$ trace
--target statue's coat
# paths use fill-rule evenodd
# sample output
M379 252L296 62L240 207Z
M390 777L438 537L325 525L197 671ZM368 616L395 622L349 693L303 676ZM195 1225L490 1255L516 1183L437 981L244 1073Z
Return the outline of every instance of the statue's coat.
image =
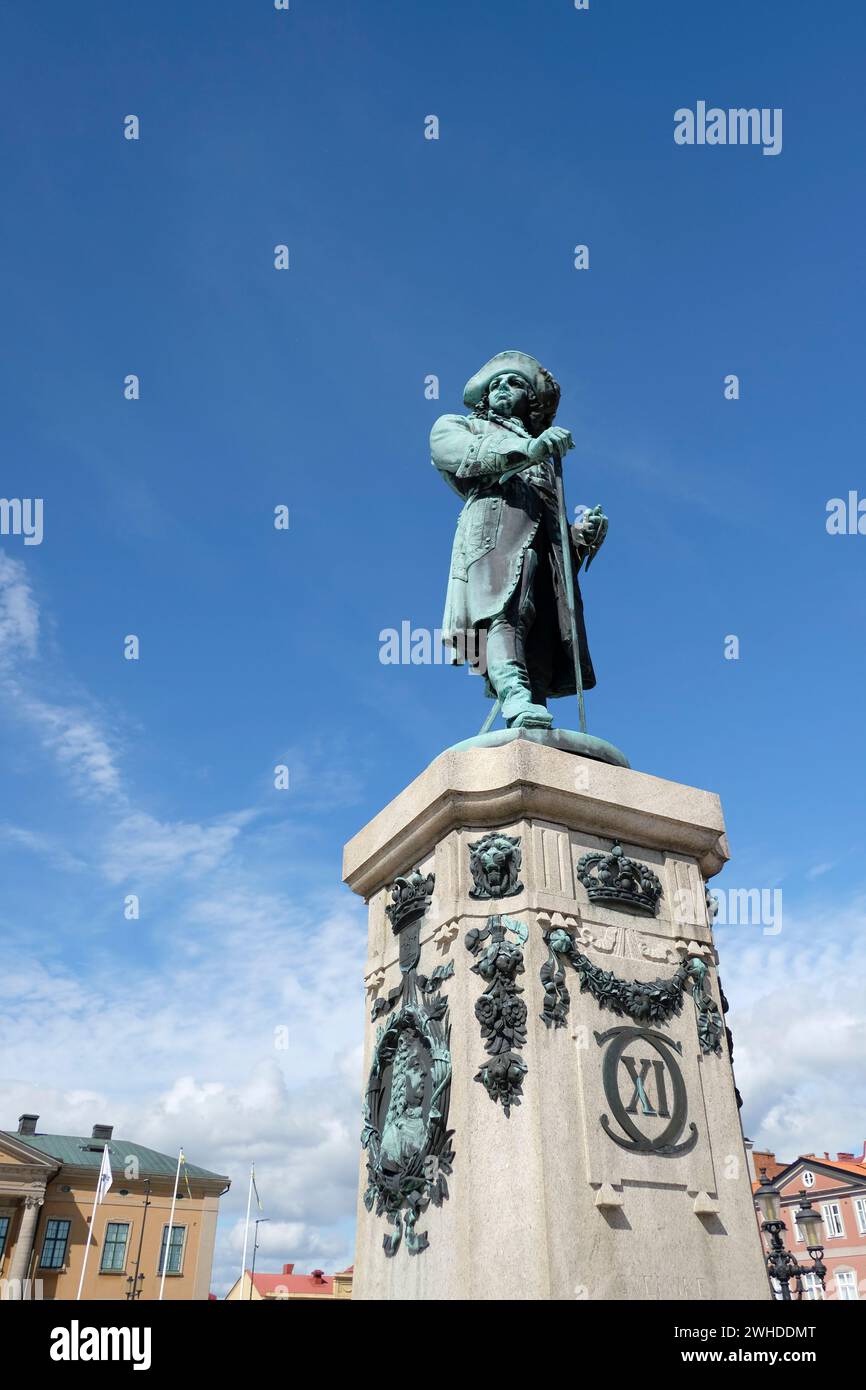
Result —
M431 434L432 462L446 481L466 501L457 523L442 629L444 640L454 646L457 658L474 649L471 635L504 609L520 586L525 553L543 527L546 536L559 635L548 696L575 694L574 666L571 652L570 625L564 590L559 520L552 466L544 462L508 478L508 471L526 461L532 437L518 420L495 417L444 415L435 422ZM578 559L571 542L569 560L573 568L577 628L584 689L591 689L596 681L587 645L582 602L577 579ZM536 605L544 602L545 586L536 583Z

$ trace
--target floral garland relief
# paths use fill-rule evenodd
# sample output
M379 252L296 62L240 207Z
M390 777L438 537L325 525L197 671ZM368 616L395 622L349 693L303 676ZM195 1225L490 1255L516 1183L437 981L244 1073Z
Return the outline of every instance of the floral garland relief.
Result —
M706 986L708 969L704 961L696 956L686 958L671 978L646 982L625 980L597 966L578 950L571 934L563 928L546 929L543 934L549 949L548 960L542 965L540 974L544 992L544 1009L540 1016L547 1026L561 1027L566 1025L571 998L566 983L565 961L577 971L581 992L590 993L601 1009L606 1009L618 1016L626 1016L641 1024L662 1024L681 1013L686 991L689 987L696 1006L698 1037L702 1053L721 1055L722 1017Z
M484 1085L494 1103L500 1102L507 1117L512 1107L521 1103L522 1083L528 1068L517 1050L526 1042L527 1007L520 997L524 990L516 984L516 977L524 972L523 945L528 937L528 928L518 921L497 914L490 917L486 929L472 928L465 937L465 945L472 955L478 957L471 969L487 982L487 988L475 1003L475 1012L490 1060L482 1064L474 1079ZM508 931L517 938L518 945L506 939ZM482 950L484 942L491 942Z

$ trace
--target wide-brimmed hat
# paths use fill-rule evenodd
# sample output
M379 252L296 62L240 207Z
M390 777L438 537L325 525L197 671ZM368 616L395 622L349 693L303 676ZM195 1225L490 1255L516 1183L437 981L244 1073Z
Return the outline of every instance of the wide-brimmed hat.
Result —
M464 402L467 407L473 408L480 404L492 380L503 373L514 373L524 378L534 391L543 414L542 428L549 427L555 416L560 397L560 388L550 373L532 356L517 350L509 350L493 356L467 383L464 389Z

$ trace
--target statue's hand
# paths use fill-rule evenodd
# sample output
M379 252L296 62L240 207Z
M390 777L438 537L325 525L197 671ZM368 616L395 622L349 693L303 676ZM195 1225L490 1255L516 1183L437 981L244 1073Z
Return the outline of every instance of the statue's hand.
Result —
M546 458L552 456L562 459L568 451L574 447L572 437L569 431L559 427L549 427L533 440L528 452L529 458L534 462L540 462Z
M580 559L586 557L587 567L603 543L608 531L608 518L599 505L584 512L579 521L572 526L572 534Z

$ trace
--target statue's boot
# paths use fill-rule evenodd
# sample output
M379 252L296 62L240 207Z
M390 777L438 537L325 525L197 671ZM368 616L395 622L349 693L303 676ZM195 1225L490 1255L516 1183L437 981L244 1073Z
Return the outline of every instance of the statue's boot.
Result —
M502 714L508 727L550 728L554 719L544 704L534 702L525 657L526 639L535 617L533 587L538 557L531 548L524 557L520 592L517 602L516 622L511 623L508 614L499 615L490 624L487 645L487 670L488 678L500 701Z
M500 700L502 715L508 727L549 728L553 722L553 717L545 706L533 702L528 674L524 665L515 659L488 663L488 677Z

